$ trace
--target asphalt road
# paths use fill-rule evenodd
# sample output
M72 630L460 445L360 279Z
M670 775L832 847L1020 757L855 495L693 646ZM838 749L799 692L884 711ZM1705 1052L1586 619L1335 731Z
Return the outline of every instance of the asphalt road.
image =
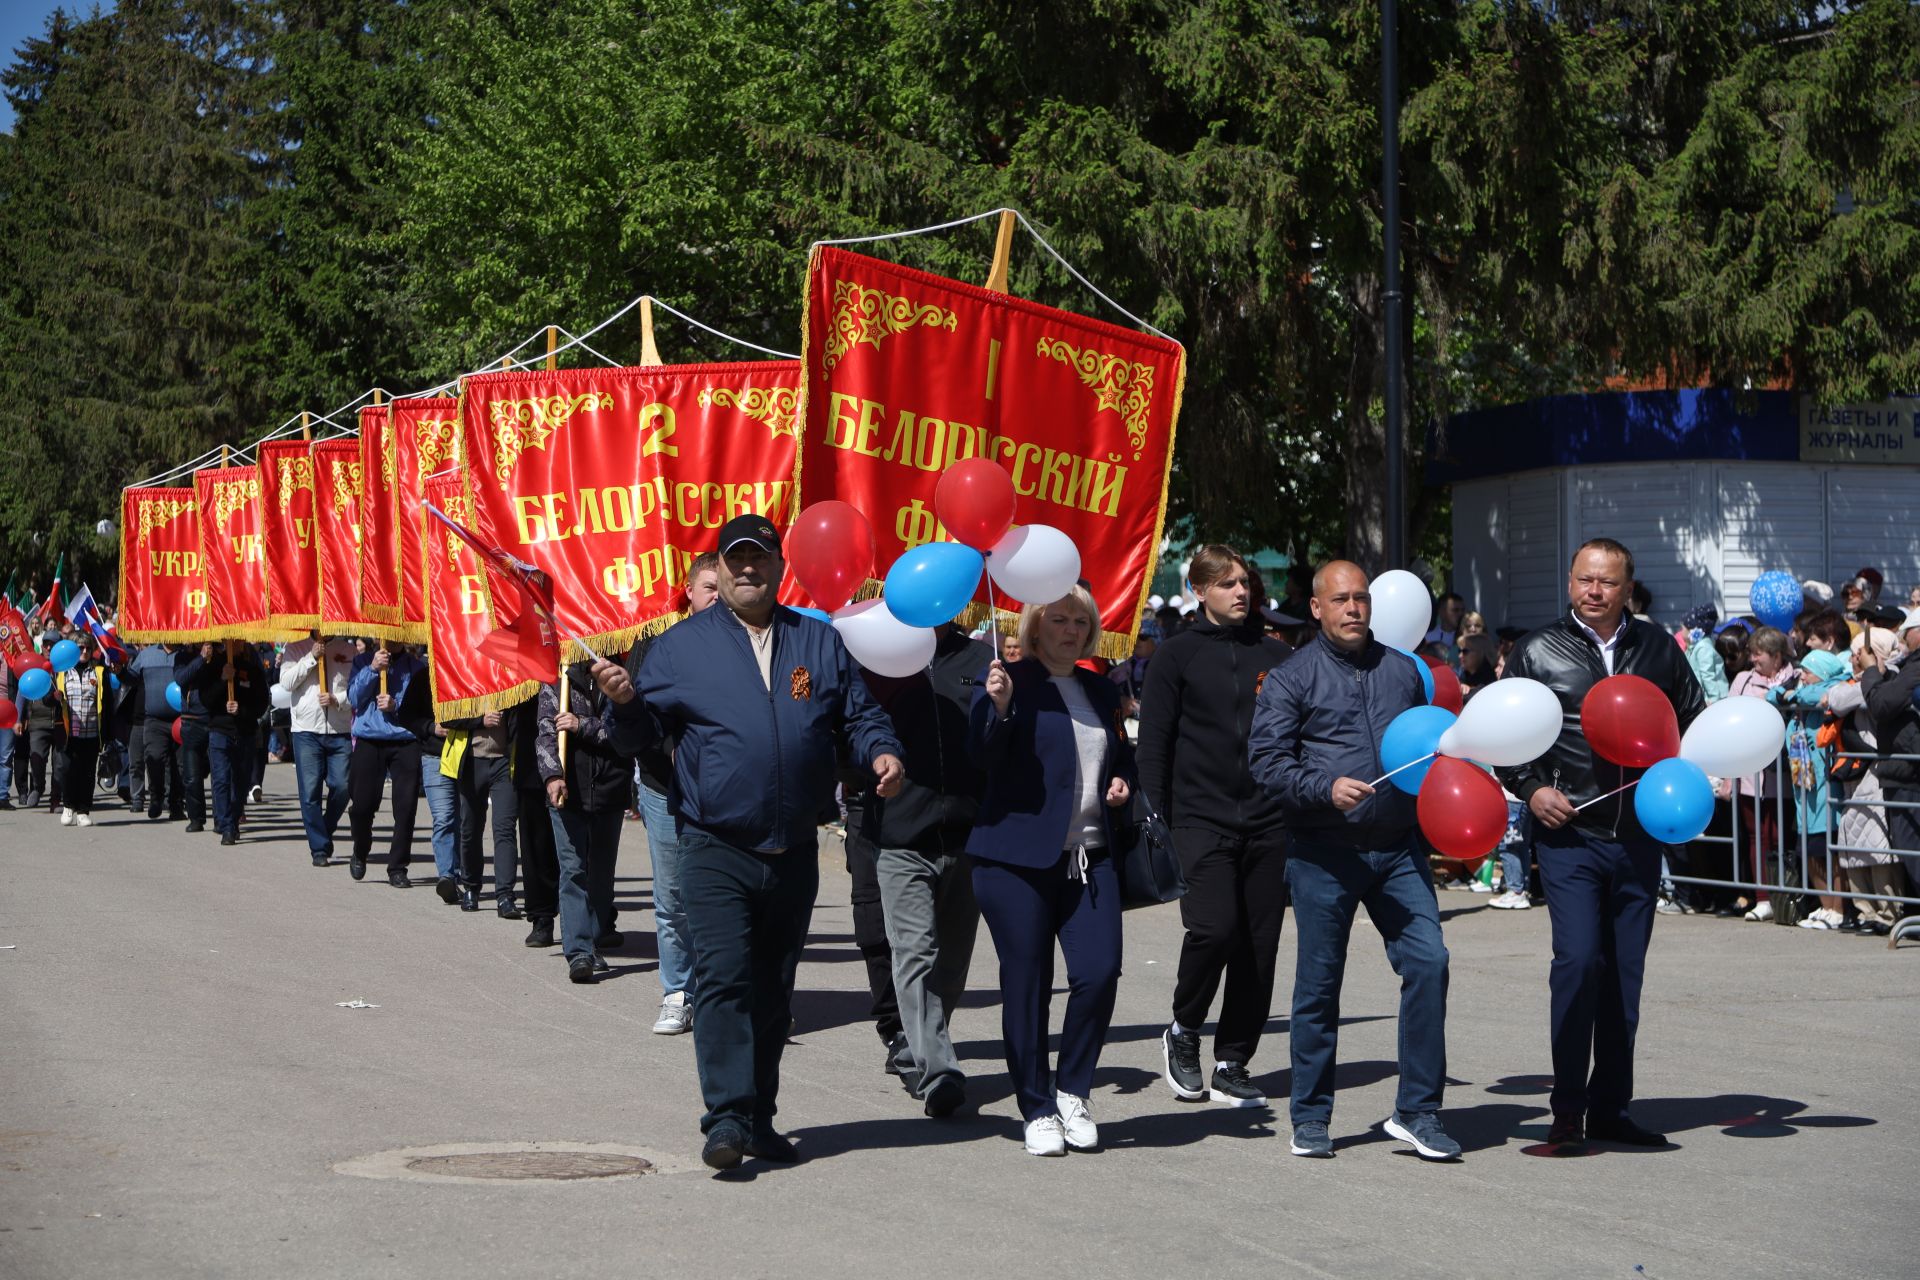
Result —
M431 892L309 867L291 802L269 796L237 848L103 806L92 830L64 829L43 813L0 813L0 1273L8 1278L590 1275L935 1276L1036 1272L1069 1276L1645 1276L1920 1276L1920 1129L1908 1091L1920 1042L1920 947L1699 917L1659 919L1640 1033L1638 1119L1675 1137L1673 1150L1557 1159L1531 1155L1546 1131L1547 913L1496 913L1463 891L1441 895L1453 958L1447 1127L1467 1148L1459 1165L1424 1165L1379 1129L1394 1096L1396 987L1374 933L1358 925L1347 984L1332 1162L1287 1155L1285 1014L1295 938L1283 938L1279 1006L1254 1069L1281 1112L1176 1103L1160 1080L1158 1037L1167 1017L1180 929L1173 908L1130 914L1118 1011L1092 1104L1107 1150L1053 1161L1025 1157L1001 1063L992 947L983 934L956 1036L978 1106L952 1121L927 1120L882 1070L835 846L827 846L779 1116L807 1159L714 1177L701 1166L691 1038L650 1035L657 999L642 829L627 826L619 887L633 939L598 986L570 986L558 952L525 949L524 926L443 906ZM396 1151L458 1143L486 1151L540 1143L592 1144L653 1159L644 1177L559 1181L423 1180ZM274 765L268 791L288 794L292 768Z

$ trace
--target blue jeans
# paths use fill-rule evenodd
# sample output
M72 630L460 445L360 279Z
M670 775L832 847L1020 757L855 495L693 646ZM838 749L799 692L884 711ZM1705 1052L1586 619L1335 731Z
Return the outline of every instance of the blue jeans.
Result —
M0 802L9 799L9 788L11 784L15 731L10 728L0 730Z
M648 841L653 875L653 893L660 978L664 995L690 991L692 981L693 953L682 896L681 858L677 820L670 814L668 797L641 784L637 789Z
M291 734L302 821L311 854L331 854L335 832L349 802L347 779L351 740L349 735L296 732Z
M615 869L619 839L625 819L624 811L617 808L605 811L549 810L559 871L558 897L563 949L568 960L595 954L595 939L612 930Z
M777 1106L779 1068L791 1023L791 1002L798 965L819 886L817 847L797 844L778 854L760 854L729 845L694 826L682 825L679 843L686 915L694 946L694 1033L696 1064L706 1112L700 1125L703 1133L724 1119L756 1132L770 1131Z
M1630 841L1612 840L1569 827L1541 831L1535 836L1552 929L1553 957L1550 973L1551 1044L1555 1079L1549 1103L1554 1116L1608 1122L1625 1118L1633 1095L1633 1059L1646 952L1653 926L1662 846L1643 836Z
M1376 851L1355 851L1316 845L1295 837L1286 875L1296 922L1297 952L1290 1038L1292 1069L1291 1122L1330 1121L1333 1102L1341 991L1348 946L1357 908L1363 904L1385 943L1389 963L1401 980L1398 1033L1399 1082L1396 1110L1406 1116L1437 1112L1442 1104L1446 1072L1445 1015L1450 957L1442 939L1435 892L1425 860L1412 845Z
M218 832L237 836L252 775L252 744L250 735L207 730L207 755L211 773L213 824Z
M458 878L460 873L459 854L459 807L455 779L442 775L438 757L421 753L420 764L422 789L428 802L432 825L431 841L437 876L441 878Z

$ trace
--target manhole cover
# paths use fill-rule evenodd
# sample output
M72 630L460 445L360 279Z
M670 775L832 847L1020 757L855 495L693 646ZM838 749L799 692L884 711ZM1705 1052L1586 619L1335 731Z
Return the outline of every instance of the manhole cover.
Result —
M406 1162L409 1171L434 1176L521 1180L564 1180L627 1176L649 1173L655 1168L650 1161L634 1155L575 1151L492 1151L419 1157Z

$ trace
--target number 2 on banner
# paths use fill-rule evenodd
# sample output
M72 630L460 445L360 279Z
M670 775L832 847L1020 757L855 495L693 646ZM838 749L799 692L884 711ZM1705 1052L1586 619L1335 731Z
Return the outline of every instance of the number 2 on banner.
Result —
M640 456L644 457L656 454L679 457L678 446L666 442L674 435L677 428L677 419L671 405L655 402L643 406L639 413L638 423L643 439ZM649 433L649 423L657 423Z

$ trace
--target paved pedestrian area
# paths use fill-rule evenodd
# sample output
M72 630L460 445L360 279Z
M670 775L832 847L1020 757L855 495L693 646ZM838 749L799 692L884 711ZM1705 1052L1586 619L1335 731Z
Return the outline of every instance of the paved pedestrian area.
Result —
M1130 914L1118 1010L1092 1105L1107 1150L1050 1161L1025 1157L1000 1059L993 954L984 932L956 1036L979 1110L929 1121L882 1071L836 849L829 845L786 1065L780 1120L807 1159L715 1177L701 1166L691 1038L649 1034L658 1001L642 829L626 826L619 889L631 940L598 986L570 986L559 952L523 948L524 926L443 906L429 888L390 889L377 860L364 883L309 866L291 802L292 768L275 764L239 847L102 806L92 830L64 829L43 813L0 816L0 1277L604 1276L1599 1276L1611 1278L1920 1274L1920 1127L1910 1089L1920 1042L1920 944L1889 953L1883 942L1700 918L1659 919L1640 1037L1638 1119L1675 1137L1676 1150L1556 1159L1531 1154L1545 1134L1547 912L1500 913L1464 891L1441 894L1452 963L1448 1127L1467 1149L1459 1165L1424 1165L1379 1129L1393 1102L1396 988L1375 934L1358 924L1346 991L1332 1162L1287 1155L1285 1019L1294 931L1285 932L1276 1015L1253 1069L1279 1111L1175 1103L1161 1081L1158 1037L1167 1017L1180 932L1174 908ZM504 1181L531 1149L541 1172L653 1171L629 1177Z

